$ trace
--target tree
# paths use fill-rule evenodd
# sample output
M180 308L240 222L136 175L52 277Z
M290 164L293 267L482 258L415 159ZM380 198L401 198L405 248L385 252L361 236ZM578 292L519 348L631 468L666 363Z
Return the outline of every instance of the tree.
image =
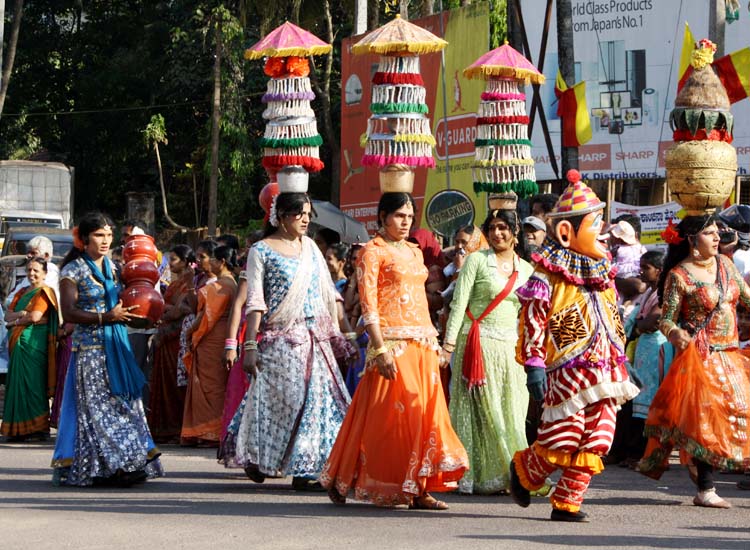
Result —
M167 144L168 142L166 135L165 121L161 114L155 114L151 119L149 123L143 131L144 139L148 147L153 146L156 156L158 169L163 211L166 219L172 227L180 229L186 229L185 227L176 223L170 216L168 212L167 201L159 145L160 143Z
M15 0L14 7L14 16L8 43L7 53L2 68L2 80L0 84L0 116L2 116L3 111L8 88L15 60L18 39L20 32L20 25L23 14L24 0ZM0 22L4 26L4 20Z

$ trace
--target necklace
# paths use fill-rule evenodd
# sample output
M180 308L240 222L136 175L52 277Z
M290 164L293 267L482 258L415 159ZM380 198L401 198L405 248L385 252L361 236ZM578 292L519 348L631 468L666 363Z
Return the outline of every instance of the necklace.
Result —
M716 262L715 258L713 256L706 259L692 259L693 264L708 271L708 273L713 274L715 270Z
M396 241L389 238L385 232L386 231L381 231L380 234L384 241L390 245L398 249L403 249L406 245L406 241L402 240Z
M514 265L514 259L512 256L508 259L501 255L496 254L496 258L498 262L498 266L500 270L505 272L509 272L513 271Z
M288 246L290 248L296 253L294 254L299 254L301 251L301 241L295 238L290 240L280 236L280 238L281 242ZM297 242L299 246L297 246L292 243Z

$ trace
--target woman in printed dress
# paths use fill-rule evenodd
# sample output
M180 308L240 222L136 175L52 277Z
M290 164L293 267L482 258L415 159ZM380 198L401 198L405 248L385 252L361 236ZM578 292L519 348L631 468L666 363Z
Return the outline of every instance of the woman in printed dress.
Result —
M135 360L127 338L126 323L138 316L133 307L124 307L119 299L121 287L114 267L107 257L112 240L112 221L102 214L94 213L85 216L74 232L74 247L64 260L60 283L61 307L65 321L76 324L73 336L73 349L65 383L61 414L52 465L55 469L53 483L82 486L95 485L129 486L163 474L158 458L159 454L148 429L141 399L145 379Z
M454 350L450 410L452 423L470 458L471 467L458 484L461 493L497 494L509 490L509 466L514 453L526 447L525 420L529 400L524 369L515 360L515 350L520 302L514 291L528 280L533 268L514 251L520 229L515 210L492 210L482 227L492 248L471 254L465 260L456 283L443 348L443 362L448 363ZM479 324L479 342L470 337L472 324L468 310L477 321L501 293L503 298ZM468 367L476 353L482 354L483 377L474 378L475 374ZM474 343L481 343L481 349L474 349Z
M336 292L323 256L314 242L305 235L311 214L311 201L305 193L281 193L276 199L276 205L262 240L255 244L249 252L246 272L248 283L247 316L243 366L254 379L248 391L237 435L236 458L253 481L261 482L267 477L294 476L294 488L303 490L314 488L340 427L349 403L349 396L337 365L336 356L352 356L357 352L341 334L337 326Z
M442 510L447 509L447 505L431 496L430 491L453 491L469 465L466 453L452 428L440 381L438 358L437 332L430 319L425 289L428 272L418 245L406 241L414 219L415 207L413 198L408 193L384 193L378 206L379 234L364 247L358 258L357 267L362 314L370 340L366 361L366 369L320 480L334 503L343 504L348 496L383 506L406 504L412 508Z
M750 288L729 258L719 254L719 231L713 216L686 216L674 230L669 229L663 234L669 247L659 287L663 302L660 329L677 351L669 371L653 399L646 422L645 432L649 439L645 453L638 467L639 471L657 480L665 470L672 447L680 445L682 461L690 466L698 491L693 500L693 505L714 508L729 508L730 504L716 493L713 477L714 468L740 469L750 467L750 359L739 351L736 308L740 300L745 307L750 307Z

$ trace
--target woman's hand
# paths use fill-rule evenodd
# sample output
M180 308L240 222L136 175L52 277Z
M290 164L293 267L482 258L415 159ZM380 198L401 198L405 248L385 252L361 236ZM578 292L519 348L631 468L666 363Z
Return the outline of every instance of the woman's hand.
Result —
M130 321L142 317L130 312L140 307L139 305L124 307L121 299L114 307L103 315L103 320L111 323L122 322L126 323Z
M227 370L230 370L234 364L237 358L237 349L226 349L224 356L224 364ZM243 367L244 369L244 364Z
M439 354L439 365L441 369L448 368L450 364L452 356L452 352L449 351L444 348L441 348Z
M397 368L392 354L389 350L375 357L376 364L379 374L388 380L393 380L396 378Z
M669 342L679 351L683 351L689 344L693 340L689 333L685 330L680 328L674 327L669 333Z
M260 373L261 369L258 358L257 350L254 349L250 350L245 350L243 362L243 370L248 374L255 377Z

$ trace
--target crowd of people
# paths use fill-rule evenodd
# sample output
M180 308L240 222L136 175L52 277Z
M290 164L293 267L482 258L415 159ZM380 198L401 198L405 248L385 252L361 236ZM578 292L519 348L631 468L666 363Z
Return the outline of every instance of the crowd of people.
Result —
M281 193L264 231L242 247L233 235L172 247L157 260L165 308L158 323L144 329L137 306L123 306L120 249L111 247L116 226L105 214L91 213L77 221L74 246L59 268L51 261L51 243L42 237L30 241L25 277L5 303L10 357L1 432L10 441L47 437L55 426L54 483L127 487L163 475L158 443L215 448L221 465L242 469L254 483L290 476L295 490L324 490L336 505L353 498L381 505L441 510L449 507L432 493L509 494L524 507L532 494L551 494L553 521L587 521L580 509L590 479L606 465L620 464L658 479L676 447L697 488L694 505L721 508L731 506L714 491L713 471L750 469L748 422L750 357L741 347L750 340L750 289L746 281L747 228L727 228L713 216L689 216L665 231L667 254L641 246L639 218L625 215L605 227L602 202L588 196L583 207L552 194L530 199L531 216L521 217L513 197L493 203L483 224L459 228L446 248L430 231L413 228L417 205L408 193L384 193L378 206L378 232L370 242L349 245L326 229L311 239L306 235L315 211L306 193ZM142 223L128 219L119 230L123 238L144 232ZM557 468L563 471L554 489L550 476Z

